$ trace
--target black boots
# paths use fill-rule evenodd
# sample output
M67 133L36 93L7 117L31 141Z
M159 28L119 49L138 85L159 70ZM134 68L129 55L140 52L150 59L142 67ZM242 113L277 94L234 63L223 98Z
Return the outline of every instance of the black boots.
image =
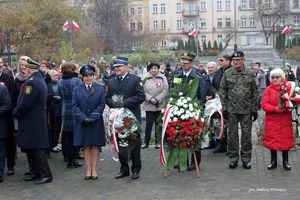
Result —
M288 158L288 150L283 150L285 151L282 151L283 164L283 168L286 170L291 170L291 166L289 165Z
M271 152L271 162L267 167L268 170L271 170L277 168L277 151L275 150L270 150Z
M271 162L267 167L268 170L271 170L277 168L277 151L275 150L270 150L271 152ZM291 166L289 165L288 158L288 150L284 150L285 151L282 151L283 167L286 170L291 170Z

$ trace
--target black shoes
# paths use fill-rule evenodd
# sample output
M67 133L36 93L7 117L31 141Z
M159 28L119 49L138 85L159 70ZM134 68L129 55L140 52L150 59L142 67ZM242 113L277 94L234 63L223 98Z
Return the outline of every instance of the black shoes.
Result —
M267 166L267 169L270 170L277 168L277 162L273 161L271 161L270 165Z
M43 177L45 178L41 178L37 181L33 183L37 185L38 185L51 182L53 181L53 178L51 177Z
M125 172L121 171L118 175L115 176L115 179L119 179L124 177L129 176L129 172Z
M79 162L76 160L71 161L73 162L68 162L67 167L68 168L72 168L70 169L81 167L82 165L83 164Z
M203 148L206 149L211 149L215 148L215 145L210 145L208 146Z
M288 161L283 161L283 168L286 170L291 170L291 166L289 165Z
M142 147L142 149L144 149L148 148L148 145L147 144L143 144Z
M0 183L4 182L3 181L3 177L1 175L0 177Z
M25 181L33 181L39 179L39 177L35 175L29 175L23 178Z
M191 171L196 170L196 165L197 164L193 163L191 164L187 167L187 171Z
M92 176L85 176L85 180L89 180L92 179Z
M238 161L231 161L229 164L229 168L233 169L237 167L238 165Z
M160 144L158 143L155 144L155 149L160 149Z
M251 169L251 163L249 162L243 162L243 167L246 169Z
M139 177L139 173L135 172L134 172L132 176L132 179L138 179Z
M15 168L8 168L7 175L10 176L14 175L15 174L14 169Z

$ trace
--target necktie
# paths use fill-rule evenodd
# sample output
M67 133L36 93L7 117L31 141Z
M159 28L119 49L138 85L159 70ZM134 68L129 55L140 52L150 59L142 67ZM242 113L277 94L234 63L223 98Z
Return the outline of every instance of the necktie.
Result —
M122 76L119 76L119 80L122 81L123 80Z
M90 91L91 87L92 86L88 85L87 90Z

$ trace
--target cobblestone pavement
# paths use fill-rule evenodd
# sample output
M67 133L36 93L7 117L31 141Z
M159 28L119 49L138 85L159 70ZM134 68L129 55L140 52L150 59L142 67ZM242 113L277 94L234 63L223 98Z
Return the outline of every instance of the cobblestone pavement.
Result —
M142 150L142 163L143 167L138 180L132 180L130 176L117 180L113 177L119 172L119 163L112 160L109 151L109 147L104 147L101 156L102 160L98 168L98 180L94 181L90 180L88 181L84 180L85 171L84 167L75 169L67 169L65 161L63 163L61 154L52 154L49 161L54 177L54 182L37 186L30 182L23 181L23 174L27 167L26 157L23 153L18 153L17 164L15 168L16 174L10 177L4 176L4 182L0 184L0 199L58 199L62 200L73 199L300 199L300 176L299 150L291 151L290 156L291 171L287 171L282 168L281 159L279 155L279 168L270 171L265 168L270 160L269 150L263 147L253 149L252 162L252 169L246 170L242 167L242 163L235 169L228 169L228 159L225 154L213 154L211 150L203 150L203 156L200 168L200 178L198 178L195 171L188 171L181 174L176 169L168 171L167 177L163 176L164 169L159 162L159 151L153 147Z
M139 179L133 181L130 176L117 180L114 177L119 171L120 164L112 159L108 146L103 147L103 151L100 155L101 160L98 167L98 180L94 181L90 180L84 180L85 172L85 167L74 169L67 169L62 157L60 153L56 154L52 153L49 162L53 175L54 179L52 183L37 186L32 182L27 182L23 180L24 173L27 169L27 165L26 156L18 150L18 155L15 168L16 174L7 178L5 170L4 182L0 184L0 200L21 199L39 200L44 199L48 200L57 199L63 200L74 199L81 199L85 200L94 199L117 199L196 199L294 199L300 199L300 150L294 150L289 153L292 170L288 172L282 168L282 159L279 152L278 168L273 170L267 170L266 167L270 161L270 154L268 149L254 145L252 156L252 169L249 170L243 169L241 161L236 169L228 169L229 158L224 154L213 154L211 150L202 150L202 161L200 167L200 178L197 177L196 171L187 171L181 174L176 169L168 171L166 178L163 176L164 168L160 165L159 158L159 151L152 146L147 149L141 149L142 163L142 168Z

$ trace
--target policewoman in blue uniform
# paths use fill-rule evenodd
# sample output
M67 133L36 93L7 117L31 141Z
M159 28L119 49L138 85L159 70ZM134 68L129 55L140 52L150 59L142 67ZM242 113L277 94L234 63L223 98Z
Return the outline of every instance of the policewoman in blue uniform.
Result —
M97 172L97 168L99 159L99 154L100 146L105 146L105 131L103 117L102 115L105 108L105 91L104 87L93 81L94 79L95 68L89 65L81 66L80 73L84 83L76 87L74 90L72 101L75 118L74 137L74 146L83 146L84 150L84 157L86 165L86 172L85 181L90 179L95 180L98 178Z
M108 80L108 89L106 97L106 101L107 105L111 108L120 108L124 107L129 109L133 113L137 119L141 122L141 109L140 104L146 99L142 83L141 78L135 75L128 73L128 59L124 57L117 57L117 59L113 61L113 65L115 69L116 76ZM141 168L140 150L141 148L141 132L139 136L138 136L136 144L130 153L131 153L132 163L131 169L132 173L132 179L138 179ZM127 153L118 154L121 165L120 173L114 177L117 179L122 178L126 176L129 176L128 155ZM114 102L112 98L115 95L123 95L123 101L118 103Z
M39 63L31 60L27 60L27 64L21 68L21 69L26 77L26 79L23 85L20 90L20 94L19 94L16 107L13 111L13 115L18 121L18 146L21 148L27 150L25 151L32 159L33 163L32 170L32 174L25 177L24 176L24 180L29 181L33 181L35 180L34 184L41 184L45 183L52 182L52 175L47 159L44 149L49 148L49 138L47 124L47 113L46 109L47 99L47 87L45 82L42 76L38 71Z
M171 87L175 87L179 84L183 82L189 83L195 78L199 78L199 83L197 91L197 97L200 102L201 106L203 107L205 106L206 98L206 84L204 79L200 73L198 72L194 66L194 60L196 55L189 53L186 52L181 55L181 59L180 61L182 65L183 66L179 69L174 71L174 72L171 79ZM196 166L195 161L193 156L191 156L191 163L186 170L191 171L196 169ZM196 150L196 157L198 165L200 165L201 159L201 149L197 149L199 150Z

